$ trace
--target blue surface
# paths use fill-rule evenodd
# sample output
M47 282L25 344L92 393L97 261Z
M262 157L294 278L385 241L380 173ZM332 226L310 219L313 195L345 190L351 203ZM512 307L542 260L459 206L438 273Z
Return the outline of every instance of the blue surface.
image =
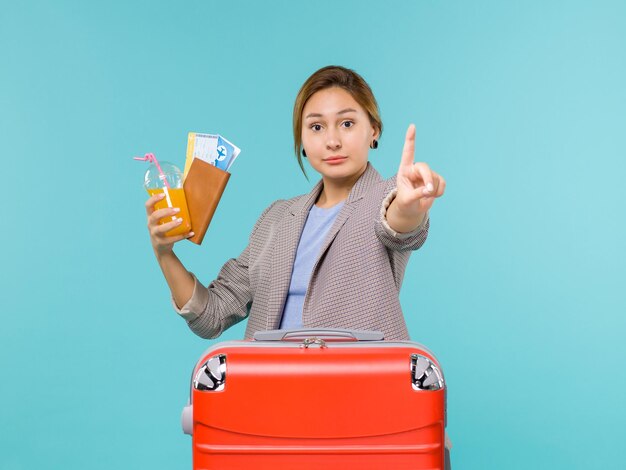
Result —
M623 435L626 343L624 176L626 172L626 3L619 1L523 2L420 1L393 3L354 1L332 2L14 2L2 6L0 19L0 145L4 196L0 259L0 371L0 469L191 468L190 438L181 433L178 417L187 397L190 369L209 342L193 336L170 308L167 290L149 246L141 182L145 165L130 158L148 152L183 166L188 131L221 133L243 150L203 246L181 245L178 254L205 283L211 280L226 259L240 252L257 217L271 201L308 192L316 178L305 181L292 154L291 113L296 92L308 75L321 66L336 63L357 69L371 84L381 108L385 131L370 160L385 177L396 171L407 125L417 123L417 155L448 179L448 193L433 207L430 238L408 266L402 299L412 337L430 347L442 361L449 387L449 432L454 442L453 459L456 469L615 468L626 459ZM240 323L221 339L242 337L244 325Z

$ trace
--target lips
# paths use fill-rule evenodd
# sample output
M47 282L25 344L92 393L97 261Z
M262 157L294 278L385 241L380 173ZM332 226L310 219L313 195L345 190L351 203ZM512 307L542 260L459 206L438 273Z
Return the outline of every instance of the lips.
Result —
M342 162L346 160L347 158L346 156L342 156L338 155L336 156L332 156L325 159L323 159L323 161L329 164L337 164Z

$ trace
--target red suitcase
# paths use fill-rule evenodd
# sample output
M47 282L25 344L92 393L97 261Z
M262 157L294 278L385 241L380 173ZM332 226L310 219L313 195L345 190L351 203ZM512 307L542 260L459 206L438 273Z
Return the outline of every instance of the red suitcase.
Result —
M442 370L433 354L418 343L407 341L382 341L382 333L342 330L282 330L258 332L253 341L233 341L218 343L205 352L193 370L189 405L182 412L183 431L192 435L193 469L293 469L301 467L332 469L444 469L444 440L446 420L446 391Z

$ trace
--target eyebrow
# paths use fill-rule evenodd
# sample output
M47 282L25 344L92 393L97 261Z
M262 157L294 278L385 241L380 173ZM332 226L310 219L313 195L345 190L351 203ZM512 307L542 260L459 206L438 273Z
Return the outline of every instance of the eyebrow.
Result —
M350 112L356 112L356 110L352 108L347 108L335 113L338 115L344 114ZM313 117L323 117L323 115L318 113L310 113L304 118L307 119Z

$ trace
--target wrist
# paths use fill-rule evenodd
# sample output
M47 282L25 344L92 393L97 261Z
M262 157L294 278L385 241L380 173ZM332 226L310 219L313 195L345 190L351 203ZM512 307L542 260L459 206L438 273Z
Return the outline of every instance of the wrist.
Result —
M160 265L161 264L171 259L175 258L175 255L172 248L166 249L161 248L153 247L153 250L156 258Z
M423 221L427 213L417 211L413 208L404 208L394 199L389 206L385 215L387 222L392 230L399 233L406 233L411 232L417 229Z

